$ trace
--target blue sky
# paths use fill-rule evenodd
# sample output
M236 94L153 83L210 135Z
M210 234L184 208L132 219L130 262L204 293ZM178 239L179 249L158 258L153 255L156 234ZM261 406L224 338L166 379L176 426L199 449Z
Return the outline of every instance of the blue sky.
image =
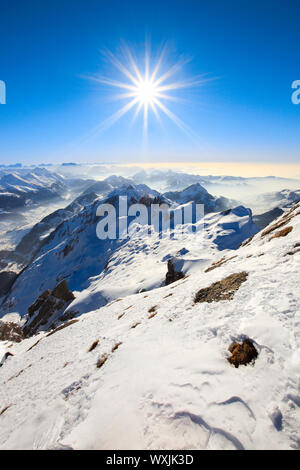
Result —
M7 105L0 105L0 163L24 162L91 161L137 162L142 161L222 161L295 163L299 161L300 137L300 107L291 103L291 83L300 78L300 4L298 0L239 1L231 0L153 0L149 1L119 0L27 0L23 2L15 0L0 0L0 80L5 81L7 89ZM179 71L178 79L189 79L202 73L213 79L200 86L175 93L186 102L168 104L169 108L193 130L193 139L181 131L169 120L163 117L161 124L151 116L147 141L143 137L141 117L132 125L133 111L104 132L94 135L90 131L98 126L124 103L110 98L117 90L85 78L99 73L120 80L120 75L100 52L107 48L121 58L120 46L123 40L132 49L138 58L142 58L146 37L154 57L163 44L167 42L167 53L162 68L167 69L181 57L192 59Z

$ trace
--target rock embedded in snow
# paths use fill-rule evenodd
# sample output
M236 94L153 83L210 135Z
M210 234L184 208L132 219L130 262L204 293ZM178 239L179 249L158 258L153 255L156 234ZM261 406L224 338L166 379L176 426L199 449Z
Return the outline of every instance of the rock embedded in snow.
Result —
M52 294L53 296L66 302L68 302L74 300L75 298L74 294L69 290L68 285L66 280L63 280L53 289Z
M98 345L99 344L99 340L95 340L91 345L88 350L88 352L92 352Z
M184 278L184 275L180 268L182 264L182 261L177 258L173 258L168 260L168 270L166 275L165 284L168 285L181 279Z
M217 302L225 300L232 300L236 291L238 290L242 283L244 283L247 279L248 274L245 272L239 272L231 275L220 281L214 283L208 287L199 290L196 294L194 299L195 303L202 302L206 302L210 303L213 302Z
M272 236L270 239L270 241L273 239L287 236L293 229L293 227L291 226L287 226L289 227L286 227Z
M68 317L64 312L70 302L74 300L75 298L74 294L69 290L66 280L62 280L51 292L49 289L43 292L33 304L28 309L29 317L23 328L25 336L31 336L41 329L46 330L53 327L58 321L62 321L70 319L71 313L70 311Z
M108 355L106 354L102 354L104 355L101 355L99 359L97 361L96 367L99 369L100 368L104 365L108 358Z
M24 339L24 335L21 327L17 324L13 322L5 322L0 320L0 341L7 341L20 342Z
M229 349L231 356L227 359L229 363L233 365L237 368L241 365L246 365L255 361L258 356L258 353L253 343L250 339L246 339L240 344L235 342L230 345Z

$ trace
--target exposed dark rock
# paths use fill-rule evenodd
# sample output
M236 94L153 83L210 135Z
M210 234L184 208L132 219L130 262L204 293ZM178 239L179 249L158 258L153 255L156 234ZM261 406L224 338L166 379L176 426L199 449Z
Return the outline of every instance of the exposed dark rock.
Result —
M45 303L46 299L51 295L51 291L49 289L45 291L44 291L32 305L28 308L28 312L30 317L38 310L39 310L41 306Z
M290 251L287 252L285 256L287 255L291 255L290 256L295 254L299 252L300 252L300 242L297 242Z
M168 270L166 276L165 284L168 285L181 279L184 278L184 274L180 271L177 271L175 266L177 261L177 259L169 259L168 262Z
M5 322L0 320L0 340L3 341L7 341L20 342L24 339L24 335L21 327L17 324L13 322Z
M103 354L98 360L96 366L98 369L102 367L108 358L109 357L105 354Z
M114 352L118 349L121 344L122 346L122 342L119 342L115 343L115 344L112 348L112 352Z
M152 313L156 311L157 307L158 306L152 306L148 311L148 313Z
M59 322L68 320L74 316L76 312L71 311L64 314L63 312L71 301L75 298L72 292L69 290L67 282L63 280L54 288L52 292L49 290L44 291L32 305L28 308L29 318L25 324L23 330L26 337L31 336L41 329L48 330L51 328L55 328Z
M69 290L68 285L66 280L63 280L53 289L52 294L55 297L59 299L61 299L65 301L71 301L75 299L75 297L71 291Z
M157 312L153 312L153 313L150 314L152 315L149 315L148 319L150 319L154 318L157 314Z
M61 315L59 319L64 322L73 319L75 315L76 315L80 312L73 310L67 310L66 312Z
M99 340L95 340L89 348L88 351L89 352L93 351L97 346L99 342Z
M10 404L8 405L2 409L0 411L0 416L4 414L12 405Z
M42 340L40 339L34 343L27 351L27 352L34 348L34 347L38 345L38 343Z
M245 339L241 344L236 342L232 343L229 348L231 355L228 359L227 357L228 362L235 366L237 368L241 365L246 365L252 362L254 363L255 359L258 357L258 353L253 343L250 339Z
M162 298L165 299L173 295L173 293L171 293L167 294L167 295Z
M218 302L224 300L232 300L236 291L237 291L242 283L246 281L248 274L245 272L239 272L231 275L220 281L213 283L211 286L201 289L196 293L194 301L195 303L202 302L207 302L209 303L214 302Z

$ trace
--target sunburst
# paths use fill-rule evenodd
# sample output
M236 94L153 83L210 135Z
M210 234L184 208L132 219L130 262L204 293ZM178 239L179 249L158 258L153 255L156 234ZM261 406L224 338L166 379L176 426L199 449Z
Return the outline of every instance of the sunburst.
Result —
M125 45L123 49L126 61L121 61L110 51L106 51L105 53L110 62L118 71L124 77L121 81L110 78L99 76L91 77L102 84L122 90L115 98L122 100L126 99L126 103L99 126L98 131L104 130L110 127L131 110L135 109L133 121L135 121L139 114L143 112L143 125L144 133L147 134L148 124L148 116L151 111L159 121L161 113L166 116L183 131L192 135L191 129L174 112L170 110L166 103L168 101L180 101L176 95L176 91L184 88L188 88L202 85L206 80L203 75L190 80L184 80L174 81L174 77L188 60L180 60L172 66L166 71L162 72L162 67L164 60L166 51L166 47L164 47L157 61L150 72L150 53L147 47L145 49L144 65L140 68L130 49Z

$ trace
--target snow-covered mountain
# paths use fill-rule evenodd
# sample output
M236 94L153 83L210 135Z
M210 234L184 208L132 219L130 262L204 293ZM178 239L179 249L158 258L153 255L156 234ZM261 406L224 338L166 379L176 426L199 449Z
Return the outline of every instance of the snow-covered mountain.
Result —
M99 195L105 196L110 193L113 189L116 189L122 186L127 185L134 184L133 180L119 176L115 175L111 175L103 180L98 181L88 186L84 192L84 194L86 194L90 192L93 192Z
M270 176L266 177L247 177L228 175L216 175L187 173L183 168L176 171L168 169L165 170L157 169L140 170L131 176L135 183L145 183L160 191L180 191L187 187L198 183L212 193L221 194L227 197L238 194L240 198L245 195L249 196L268 191L281 191L282 188L287 187L294 189L298 189L299 185L299 179L286 178ZM198 169L201 170L201 165ZM220 166L220 171L223 169Z
M15 251L3 250L0 254L1 337L0 342L1 355L10 352L0 369L0 448L57 449L280 449L299 448L299 375L300 291L298 279L300 256L300 203L294 204L298 191L280 191L262 200L271 211L252 218L252 212L228 199L213 197L199 181L183 189L162 194L144 184L146 174L140 174L140 185L131 179L113 175L101 181L62 179L63 188L80 188L84 192L70 204L49 214L31 227L17 243ZM97 218L96 211L100 204L110 203L118 210L119 196L126 196L129 204L142 203L150 210L151 204L166 204L176 211L184 210L192 201L206 206L206 215L193 226L186 224L163 234L152 232L133 218L129 219L130 238L100 241L96 235ZM30 194L33 184L52 187L43 168L26 180L24 168L11 179L6 171L3 185L22 188ZM251 362L245 367L243 356L247 347L254 350Z
M166 197L144 185L135 185L127 184L115 189L104 198L91 193L84 195L65 209L50 215L28 233L19 244L14 255L25 258L29 263L27 267L23 267L4 300L0 310L2 314L14 311L22 316L26 314L29 306L47 289L51 290L64 278L72 291L89 291L79 295L89 296L91 304L104 303L119 296L121 292L133 293L143 289L150 289L160 285L164 282L166 257L175 254L184 247L195 257L199 257L199 248L206 252L206 256L216 250L234 249L247 238L259 230L252 221L251 211L242 207L207 216L197 224L203 224L204 229L199 231L196 237L193 233L189 234L189 226L185 225L186 236L175 237L173 241L167 236L165 240L160 240L159 233L147 237L148 226L140 227L137 235L124 240L118 239L99 240L96 234L96 226L99 220L95 213L100 204L109 203L118 208L119 196L127 196L128 205L139 203L149 206L154 203L172 205ZM145 266L152 273L150 277L145 277ZM94 293L94 282L98 283L96 293L90 294L91 289Z
M283 208L288 208L292 206L296 202L300 201L300 190L295 190L295 191L288 189L283 189L283 190L275 192L266 193L259 195L258 199L260 203L268 205L268 207L273 208L277 207L282 209Z
M211 185L216 185L225 186L230 184L243 185L247 185L247 179L241 177L227 176L217 176L207 175L203 176L195 174L187 173L180 171L151 169L153 170L142 170L136 173L132 177L136 183L142 183L144 182L156 188L162 189L163 188L170 190L170 189L180 191L192 185L199 184L209 187Z
M57 174L50 172L44 168L36 168L31 171L23 173L13 172L4 174L0 179L0 208L5 210L23 207L31 203L44 201L52 198L59 197L66 191L64 178Z
M283 213L285 209L289 208L294 204L300 201L300 190L293 191L288 189L283 189L285 190L275 192L267 193L260 194L257 198L255 205L261 208L268 208L267 212L259 212L255 214L253 218L255 222L260 228L264 228L266 226Z
M198 204L204 204L206 213L213 212L217 212L225 210L233 207L237 205L237 201L235 201L222 197L215 197L210 194L207 190L198 183L196 183L188 187L181 191L173 191L164 193L164 196L173 201L179 204L185 204L192 201Z
M58 449L299 449L300 407L299 381L300 367L300 289L298 280L300 257L300 204L296 204L265 229L243 243L237 250L208 252L207 246L197 243L198 232L194 235L195 245L191 240L188 249L181 242L174 266L180 266L184 272L178 281L143 292L130 294L124 290L123 296L105 305L90 307L88 291L84 298L77 297L72 303L81 302L81 315L48 333L44 331L9 348L14 355L8 358L1 369L0 378L1 409L0 448ZM236 368L228 361L230 344L232 356L246 337L258 355L249 365ZM119 252L107 269L116 269L125 260ZM151 268L142 263L144 279L152 276ZM221 214L207 215L220 228ZM127 271L127 284L131 278L134 262ZM63 244L48 247L52 250L63 249ZM100 279L95 279L94 294L98 288ZM76 216L69 229L75 229ZM152 246L147 256L152 257Z

